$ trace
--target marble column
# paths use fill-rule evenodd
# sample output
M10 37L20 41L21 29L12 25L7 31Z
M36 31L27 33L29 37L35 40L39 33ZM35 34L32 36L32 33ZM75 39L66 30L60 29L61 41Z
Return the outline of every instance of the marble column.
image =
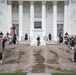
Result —
M23 1L19 1L19 40L20 42L23 35Z
M33 35L34 23L34 1L31 1L30 4L30 40L33 40Z
M12 26L12 1L8 1L7 4L8 15L7 13L8 17L8 30L7 30L10 34L10 29Z
M69 12L68 14L69 11L68 8L68 1L64 1L64 36L67 31L68 33L68 26L69 28L68 22L69 17L68 19Z
M71 17L71 13L72 15L71 11L72 7L71 9L71 0L69 0L69 33L68 31L69 35L71 35L71 31L72 33L71 28L72 28L71 25L72 25L71 20L72 22Z
M46 2L44 1L42 1L42 25L43 33L43 37L46 36Z
M57 41L57 1L53 1L53 40L56 41Z

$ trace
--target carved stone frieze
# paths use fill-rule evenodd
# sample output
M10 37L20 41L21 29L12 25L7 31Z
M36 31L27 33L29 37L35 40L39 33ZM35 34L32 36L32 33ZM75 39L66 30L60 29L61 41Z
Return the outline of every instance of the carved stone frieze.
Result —
M69 1L64 1L64 4L67 5L69 4Z
M30 1L30 4L33 5L34 5L35 2L34 1Z
M19 5L22 5L23 3L23 1L18 1Z
M58 1L53 1L53 5L57 5Z
M42 1L42 5L45 5L46 3L46 1Z
M12 4L12 1L7 1L7 4L10 5Z

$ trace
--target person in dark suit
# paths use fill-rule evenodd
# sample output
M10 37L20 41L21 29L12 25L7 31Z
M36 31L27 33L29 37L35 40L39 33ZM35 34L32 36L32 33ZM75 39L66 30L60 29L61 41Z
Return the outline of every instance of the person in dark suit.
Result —
M71 41L70 45L71 43L72 50L74 50L75 44L74 38L72 37Z
M51 41L51 33L49 33L48 38L49 36L49 41Z
M74 63L76 63L76 50L74 53Z
M7 31L6 35L8 36L9 34Z
M13 44L15 45L17 40L16 35L17 34L14 34L13 39Z
M2 40L2 45L3 51L5 48L5 43L7 40L7 38L5 36Z
M64 37L60 36L59 41L60 44L64 43L63 42L63 38Z
M28 36L26 32L25 37L26 42L28 40Z
M2 63L2 52L0 50L0 63Z
M68 35L67 31L65 34L66 35Z
M0 35L3 35L3 32L1 31Z
M39 47L40 43L40 38L38 34L37 40L37 44Z

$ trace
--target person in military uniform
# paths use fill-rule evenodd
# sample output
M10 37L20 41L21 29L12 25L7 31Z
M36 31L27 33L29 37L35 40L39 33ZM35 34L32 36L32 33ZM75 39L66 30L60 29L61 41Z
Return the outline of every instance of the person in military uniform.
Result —
M25 37L26 42L28 40L28 36L26 32Z
M40 38L38 34L37 40L37 44L39 47L40 43Z
M49 41L51 41L51 33L49 33L48 38L49 36Z
M2 52L0 50L0 63L2 63Z

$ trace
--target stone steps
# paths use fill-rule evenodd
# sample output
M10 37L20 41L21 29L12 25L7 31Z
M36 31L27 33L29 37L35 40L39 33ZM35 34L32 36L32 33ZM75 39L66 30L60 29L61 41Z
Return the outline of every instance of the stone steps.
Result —
M28 73L25 75L53 75L50 73Z

